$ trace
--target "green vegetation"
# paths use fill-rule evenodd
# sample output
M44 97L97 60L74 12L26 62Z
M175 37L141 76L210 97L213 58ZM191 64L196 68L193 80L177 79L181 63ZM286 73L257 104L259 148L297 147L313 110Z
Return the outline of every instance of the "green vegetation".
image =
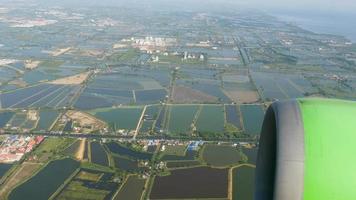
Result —
M125 183L120 190L114 199L115 200L121 200L125 199L130 200L140 200L143 192L145 188L144 189L146 180L140 178L137 176L129 176Z
M187 147L186 145L165 145L165 149L162 153L166 155L171 155L184 156L186 151Z
M85 187L84 183L79 181L71 181L64 191L55 199L62 200L69 200L67 199L76 200L80 200L84 199L89 200L94 200L103 199L111 192L109 191L96 189Z

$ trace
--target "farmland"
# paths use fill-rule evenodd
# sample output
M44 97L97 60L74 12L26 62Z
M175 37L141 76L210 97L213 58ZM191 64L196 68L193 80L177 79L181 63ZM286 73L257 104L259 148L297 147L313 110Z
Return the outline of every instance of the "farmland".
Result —
M184 198L188 199L201 198L227 198L227 186L228 182L227 177L227 170L221 169L215 169L204 167L195 168L174 170L168 176L156 177L153 186L150 196L150 199L173 199Z
M165 2L161 5L146 1L114 2L118 6L69 6L72 1L61 2L51 1L43 5L34 0L29 3L21 1L0 3L0 199L70 200L89 199L98 200L221 199L247 200L252 199L253 183L260 133L266 108L273 102L308 97L320 97L356 100L356 48L354 42L342 36L314 33L264 12L246 10L226 3L221 11L209 1L201 5L179 3L171 9L165 6L175 2Z
M140 200L141 198L142 193L144 189L145 184L145 180L135 176L129 176L124 184L117 194L114 199L117 200L127 199L134 200Z
M70 159L64 159L62 160L52 161L40 171L30 179L24 183L14 189L9 195L9 200L18 200L22 199L31 198L40 200L42 199L44 200L49 198L57 189L71 174L75 172L75 171L80 164Z
M118 184L110 181L110 180L113 175L109 173L85 169L85 170L81 169L56 197L56 199L60 200L71 199L108 199L112 197L118 186Z
M225 167L233 165L236 165L240 160L241 162L240 154L239 150L235 147L224 145L205 145L203 149L202 156L203 160L209 165L216 167Z
M254 184L254 180L255 172L254 168L247 166L242 166L234 169L233 170L233 196L232 200L243 200L241 199L252 200L253 198Z

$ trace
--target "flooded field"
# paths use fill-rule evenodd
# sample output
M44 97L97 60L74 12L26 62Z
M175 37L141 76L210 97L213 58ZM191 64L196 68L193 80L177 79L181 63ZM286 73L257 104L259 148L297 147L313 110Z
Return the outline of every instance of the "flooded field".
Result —
M248 157L248 163L250 163L256 165L258 150L258 148L243 148L242 150L244 154Z
M81 141L80 140L76 140L76 141L65 149L63 150L63 154L67 155L72 156L74 157L76 153L79 149Z
M78 199L95 199L110 200L113 196L119 184L111 181L113 174L97 171L85 169L81 169L75 177L65 187L55 199L57 200Z
M65 180L70 177L71 174L75 172L75 170L79 167L79 163L71 159L65 159L61 160L51 161L49 164L40 171L33 177L24 183L20 185L11 192L9 196L9 200L21 200L29 198L39 200L46 200L57 190L60 185L62 185Z
M262 105L241 105L240 108L243 118L244 129L247 134L255 135L259 135L261 130L264 117L264 111L261 106Z
M216 167L225 167L235 165L240 161L240 154L239 150L235 147L224 145L214 145L208 144L203 147L202 157L205 162L209 165Z
M236 105L225 105L226 122L233 125L240 130L242 130L241 121L238 108Z
M169 161L168 163L167 161L167 165L166 163L167 168L184 168L188 167L197 166L201 164L199 161Z
M146 180L144 179L142 179L136 176L129 176L129 177L118 193L115 197L114 200L140 200L143 192Z
M47 84L42 84L34 86L25 88L6 93L0 95L1 104L3 108L25 108L32 107L39 108L44 107L61 108L65 106L71 106L73 99L73 95L78 92L79 92L80 86L63 85Z
M254 184L255 169L251 167L245 166L244 166L233 169L233 196L232 200L253 200Z
M139 104L143 104L158 103L165 100L167 93L168 92L164 89L157 89L155 90L141 90L135 91L136 103Z
M94 116L104 121L109 125L112 130L117 130L121 129L132 130L136 129L138 123L143 110L143 108L141 107L131 107L129 108L121 108L102 110L96 110L92 112Z
M169 119L167 124L167 128L170 134L177 135L187 135L188 132L191 131L194 118L200 106L192 105L185 106L181 105L176 105L178 106L169 106L169 112L168 110L169 115Z
M130 159L118 156L113 156L115 167L122 170L129 172L141 172L145 170L144 168L139 167L138 163L139 162L131 159Z
M58 111L52 110L41 110L39 113L39 118L40 118L36 128L37 131L45 131L50 129L55 122L57 118L58 118L60 113Z
M109 164L108 158L106 152L103 147L99 142L92 142L90 143L91 147L91 162L93 162L93 163L105 166L108 166Z
M112 153L124 156L130 157L134 159L141 160L149 160L152 158L153 154L144 152L141 152L135 151L131 149L119 144L114 142L110 142L110 143L105 144L107 147Z
M15 114L14 112L0 112L0 128L2 128L6 126L6 125L11 119Z
M202 133L202 135L208 135L211 133L220 133L224 131L224 123L225 119L224 114L224 110L222 106L208 105L210 106L203 106L196 123L196 127L198 132Z
M13 164L0 163L0 179L8 172L13 165Z
M198 154L198 152L197 151L189 150L190 151L186 151L185 154L181 155L165 154L162 156L161 160L166 161L188 161L195 160Z
M178 199L213 198L227 198L228 178L228 169L216 169L205 167L196 167L198 168L183 169L173 170L170 175L166 176L156 176L154 182L150 196L150 199Z

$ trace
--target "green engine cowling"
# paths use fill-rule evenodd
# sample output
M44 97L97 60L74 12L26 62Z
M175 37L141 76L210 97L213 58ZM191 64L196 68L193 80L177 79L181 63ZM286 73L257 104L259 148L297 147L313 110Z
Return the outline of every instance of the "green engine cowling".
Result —
M277 102L272 104L267 111L263 124L260 140L260 146L257 163L256 174L255 200L356 200L356 102L338 100L322 99L299 99L294 101Z

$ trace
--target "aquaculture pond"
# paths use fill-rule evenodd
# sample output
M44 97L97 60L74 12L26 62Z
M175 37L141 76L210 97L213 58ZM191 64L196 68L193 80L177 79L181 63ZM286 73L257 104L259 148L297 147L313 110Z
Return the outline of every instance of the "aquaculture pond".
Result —
M24 88L1 94L0 96L2 107L7 108L15 108L42 107L61 108L65 106L70 106L72 102L74 96L79 90L81 86L74 86L70 85L66 86L62 85L46 84L37 85L30 87Z
M206 167L196 167L198 168L181 169L173 170L170 175L166 176L156 176L151 190L150 199L187 199L210 198L227 198L228 194L228 169L217 169Z
M126 107L124 108L107 109L103 110L96 110L92 112L95 116L96 117L108 123L108 125L112 128L110 129L116 130L123 129L132 130L136 129L138 123L142 113L143 109L142 107Z
M240 157L240 153L238 149L237 148L230 145L213 145L209 144L204 146L203 150L202 155L203 160L209 165L219 167L225 167L238 164L241 158Z
M251 167L245 166L244 166L233 169L233 196L232 200L253 200L254 186L255 169Z
M154 120L158 117L160 109L161 109L161 106L159 105L153 105L151 106L147 106L146 108L145 115L145 119L150 120Z
M63 154L66 155L70 156L74 156L79 149L81 141L82 140L77 140L72 144L68 146L68 147L63 150Z
M108 158L106 152L103 147L99 142L91 142L91 162L93 162L93 163L105 166L108 166L109 164Z
M143 90L135 91L136 101L137 104L144 104L155 103L159 103L159 102L164 100L167 94L167 91L164 89L157 89L155 90Z
M66 185L64 189L61 192L55 199L59 200L78 199L94 199L111 200L118 187L118 183L112 181L113 175L112 173L109 173L92 170L86 169L81 169L73 179L72 179L70 183Z
M256 165L258 150L258 148L243 148L242 150L245 155L246 155L248 159L248 163L250 163Z
M186 106L180 105L172 106L174 105L170 106L169 107L169 119L167 127L168 131L172 134L186 134L190 131L192 127L191 126L193 122L195 115L198 110L199 106L193 105L191 105Z
M118 193L115 197L114 200L140 200L144 189L146 180L144 179L142 179L137 176L129 176L128 178Z
M37 125L36 130L39 131L45 131L50 129L55 122L59 116L60 113L58 111L52 110L42 110L39 112L39 116L40 118Z
M153 127L154 121L152 120L145 120L142 124L139 132L142 133L147 133L151 131Z
M243 118L244 129L247 134L255 135L259 135L261 130L264 117L264 110L263 110L261 105L241 105L240 108Z
M187 150L185 154L186 155L174 155L166 154L162 156L161 160L164 161L186 161L195 160L197 156L198 152L196 151L191 150Z
M224 123L225 119L224 115L224 110L222 106L208 105L207 106L203 106L196 123L197 131L200 132L206 133L223 132L224 130Z
M184 168L188 167L197 166L201 164L199 161L169 161L168 163L167 161L167 165L166 163L167 168Z
M156 131L158 131L164 128L165 115L166 111L168 108L168 106L164 106L160 111L156 121L154 129L155 127Z
M11 192L9 196L9 200L20 200L27 199L46 200L73 174L79 166L79 163L71 159L67 158L60 160L56 160L51 162L41 170L33 177L27 181L17 187Z
M0 128L2 128L6 126L6 125L14 115L16 113L12 112L0 112Z
M240 119L239 110L238 112L238 107L235 105L225 105L226 121L228 123L233 125L237 128L241 130L242 129Z
M8 173L9 169L14 165L12 164L0 163L0 180L6 173L7 171Z
M138 161L133 160L126 158L118 156L113 156L115 167L128 172L141 172L145 170L145 168L141 167L139 167L139 165Z
M106 144L107 148L113 153L123 156L127 156L138 160L149 160L152 158L153 154L149 153L136 151L124 146L119 144L115 142L111 142Z

